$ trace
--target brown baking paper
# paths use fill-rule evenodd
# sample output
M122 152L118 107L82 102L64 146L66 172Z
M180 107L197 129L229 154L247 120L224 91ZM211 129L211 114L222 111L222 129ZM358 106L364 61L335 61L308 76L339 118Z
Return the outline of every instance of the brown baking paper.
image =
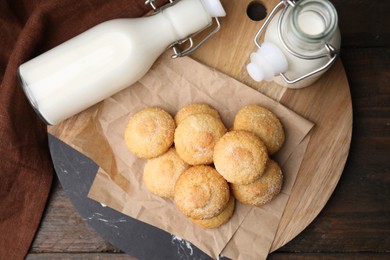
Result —
M239 260L262 259L266 259L275 237L279 223L284 211L303 158L305 152L310 139L310 135L307 135L305 139L299 144L283 166L281 167L284 174L284 184L281 192L272 202L260 207L253 207L237 231L221 253L221 254L230 258Z
M89 192L89 197L132 217L155 226L190 242L211 256L215 258L224 250L227 256L240 259L241 247L237 240L244 239L252 244L258 240L257 235L268 233L263 229L269 230L266 242L253 247L263 247L261 251L268 252L291 189L290 185L285 185L280 197L265 207L260 209L237 203L234 215L228 223L217 229L207 230L195 225L176 208L172 200L160 198L148 192L143 184L142 177L143 168L146 161L138 158L129 152L124 141L124 132L125 126L132 115L141 109L150 106L159 106L173 115L183 106L192 102L202 102L210 104L218 110L227 128L231 128L235 113L243 106L249 104L257 104L268 108L279 117L285 129L286 135L285 146L273 157L282 167L286 179L294 180L303 157L304 151L297 155L296 151L313 126L313 124L277 102L233 79L215 70L209 68L187 57L173 60L166 53L158 60L147 74L135 84L82 113L51 129L52 133L96 162L101 167ZM254 219L264 220L271 219L272 223L255 221L255 227L263 232L246 234L244 228L253 224ZM252 256L260 258L260 251L254 250ZM289 167L290 158L294 158L295 167ZM64 129L73 134L64 134Z
M297 173L311 136L307 135L305 139L300 143L282 167L284 173L284 185L282 191L272 202L261 207L249 207L237 202L235 214L230 221L243 221L233 236L222 251L220 255L239 260L260 259L266 259L273 241L281 218L295 180L296 174L286 174L286 172ZM124 190L123 190L110 179L109 175L101 167L98 171L91 190L94 194L89 196L101 203L127 215L132 216L132 201ZM191 245L182 240L177 234L187 238L188 241L196 241L200 234L198 229L188 229L192 232L196 231L196 234L182 234L187 229L188 221L183 221L184 226L177 228L177 232L172 235L172 242L178 241L191 251ZM195 244L202 250L215 257L214 243L209 246L209 242ZM153 225L156 218L152 216L146 222ZM219 231L218 235L224 235L224 225ZM171 220L167 225L171 225L176 220ZM245 217L244 221L236 217ZM161 228L166 231L170 228ZM227 237L216 237L224 239ZM205 241L202 236L202 242Z

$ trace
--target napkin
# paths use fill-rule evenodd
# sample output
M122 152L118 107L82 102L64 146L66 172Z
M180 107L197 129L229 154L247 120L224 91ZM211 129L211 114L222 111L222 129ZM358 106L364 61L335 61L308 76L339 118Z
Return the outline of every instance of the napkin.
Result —
M19 65L47 50L99 23L112 18L141 16L151 9L141 1L115 0L107 1L85 0L81 1L71 0L52 1L44 0L19 0L15 1L0 1L0 137L0 259L23 259L27 253L39 225L50 189L53 175L53 168L50 158L47 139L47 127L37 116L29 104L18 82L16 72ZM158 5L167 1L158 1Z

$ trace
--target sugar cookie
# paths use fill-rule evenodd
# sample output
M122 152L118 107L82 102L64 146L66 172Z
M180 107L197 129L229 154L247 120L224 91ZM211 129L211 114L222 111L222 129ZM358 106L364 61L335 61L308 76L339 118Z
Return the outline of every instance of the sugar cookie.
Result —
M231 183L232 192L237 200L243 203L255 206L263 205L267 203L280 193L282 187L283 181L283 175L281 170L278 164L274 160L269 160L267 164L266 169L263 175L258 179L252 183L244 185L240 185Z
M186 163L178 156L174 147L172 147L165 153L157 157L148 160L144 168L143 180L145 184L149 191L159 196L163 197L172 198L174 193L174 186L178 178L184 171L190 167L187 163Z
M233 130L244 130L252 132L259 136L265 144L270 155L274 154L281 148L284 143L285 139L285 135L283 127L279 119L274 113L267 109L263 107L256 105L249 105L241 108L237 113L234 120Z
M203 103L190 103L181 108L174 117L176 125L177 125L186 118L191 115L205 113L205 114L209 114L213 116L218 119L220 119L220 116L217 110L211 106L207 104Z
M252 182L258 178L263 174L268 158L267 150L263 142L253 133L245 131L232 131L225 134L217 143L214 150L214 164L218 172L229 182L239 184L247 184Z
M225 209L218 215L214 217L207 219L191 219L193 222L202 227L210 229L212 228L216 228L228 222L228 221L231 217L233 214L235 206L235 200L234 196L231 195L227 205Z
M214 117L208 114L196 114L186 117L177 127L174 136L174 142L177 152L182 159L189 164L194 165L208 164L212 163L214 147L217 141L226 133L226 129L221 120Z
M130 151L139 157L149 159L160 155L167 151L172 146L174 138L175 125L174 120L171 115L162 109L157 107L149 107L141 110L131 117L125 129L125 141Z
M230 193L229 186L225 179L211 166L199 165L201 166L194 166L186 170L178 179L175 185L174 194L174 200L179 210L189 217L196 219L205 219L214 217L221 213L226 207L230 197Z

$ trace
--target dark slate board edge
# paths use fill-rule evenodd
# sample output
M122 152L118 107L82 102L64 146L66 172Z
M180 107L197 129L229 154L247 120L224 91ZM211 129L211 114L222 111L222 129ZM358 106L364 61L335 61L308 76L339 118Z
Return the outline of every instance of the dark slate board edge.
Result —
M87 197L88 192L93 182L99 167L89 158L83 154L77 151L54 136L49 134L49 143L50 151L55 170L60 182L73 205L87 223L104 239L124 252L140 259L155 260L166 259L196 259L203 260L211 258L191 243L174 235L121 213ZM223 256L218 259L228 259Z

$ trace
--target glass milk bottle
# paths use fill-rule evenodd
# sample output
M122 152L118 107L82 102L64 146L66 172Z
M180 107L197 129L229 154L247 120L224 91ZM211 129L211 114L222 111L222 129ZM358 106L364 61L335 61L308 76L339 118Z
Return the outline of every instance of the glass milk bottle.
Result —
M219 0L176 0L150 16L130 19L115 19L100 24L23 64L18 68L18 75L25 93L33 107L47 124L54 125L114 94L136 82L148 71L158 57L169 47L173 47L176 56L188 55L219 29L220 25L216 17L224 16L225 12ZM214 16L218 27L197 45L193 47L192 35L212 25ZM182 52L176 46L187 40L192 44ZM155 8L153 0L148 0L151 5Z
M328 0L300 0L299 2L286 0L282 0L274 8L255 37L255 43L259 48L256 52L251 54L250 62L247 66L247 70L250 76L256 81L266 80L271 81L273 80L280 85L290 88L302 88L310 85L316 81L333 63L338 55L341 41L340 36L337 13L333 5ZM258 40L267 25L263 43L259 44ZM278 11L282 6L282 10Z

